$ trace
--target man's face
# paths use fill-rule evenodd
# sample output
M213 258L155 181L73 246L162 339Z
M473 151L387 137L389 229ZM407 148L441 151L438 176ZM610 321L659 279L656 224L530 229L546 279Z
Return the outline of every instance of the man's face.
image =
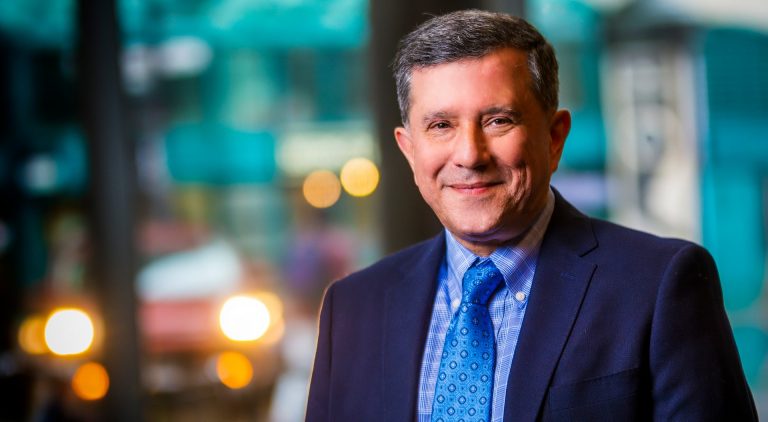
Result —
M505 47L478 59L469 59L414 70L411 78L409 124L395 129L395 136L399 146L413 170L415 181L422 195L445 227L465 246L479 255L488 255L498 246L516 237L529 227L545 205L551 175L557 168L566 136L570 128L570 115L566 110L546 112L532 92L526 52Z

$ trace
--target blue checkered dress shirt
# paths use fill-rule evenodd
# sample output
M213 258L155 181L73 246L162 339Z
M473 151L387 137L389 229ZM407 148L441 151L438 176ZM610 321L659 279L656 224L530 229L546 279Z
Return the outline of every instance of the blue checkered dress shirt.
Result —
M498 248L489 257L503 274L506 287L498 290L490 300L489 309L495 334L497 352L492 401L491 420L501 422L503 419L508 377L532 284L540 244L549 222L554 206L554 195L550 189L546 207L521 240L516 244ZM446 255L438 275L438 288L435 300L421 368L418 402L418 422L430 422L436 380L446 332L451 319L461 300L463 275L478 257L458 243L446 229Z

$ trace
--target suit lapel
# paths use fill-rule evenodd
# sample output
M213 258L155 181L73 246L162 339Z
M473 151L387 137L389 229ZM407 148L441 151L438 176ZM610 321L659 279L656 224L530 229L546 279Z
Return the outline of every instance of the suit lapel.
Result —
M541 246L531 294L510 372L505 404L505 420L536 420L553 373L577 315L596 266L582 257L597 246L589 220L577 211L557 194L556 206L547 232Z
M433 306L439 268L444 255L445 238L442 233L411 254L413 260L403 262L400 270L401 274L393 281L385 293L383 342L384 354L381 380L383 384L383 400L386 416L383 420L400 421L413 420L417 408L418 386L422 357Z

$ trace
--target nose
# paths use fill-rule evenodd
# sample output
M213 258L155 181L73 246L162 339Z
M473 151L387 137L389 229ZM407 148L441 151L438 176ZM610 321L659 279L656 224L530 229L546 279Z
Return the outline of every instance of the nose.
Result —
M453 157L455 165L459 167L471 169L477 169L487 165L490 159L490 153L485 135L481 128L476 125L469 125L460 133L454 145Z

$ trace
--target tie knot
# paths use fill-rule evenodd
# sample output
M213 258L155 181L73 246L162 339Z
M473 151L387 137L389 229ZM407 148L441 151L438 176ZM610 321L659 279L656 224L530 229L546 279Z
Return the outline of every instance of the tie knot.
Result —
M476 261L466 272L463 278L463 295L462 302L474 303L475 304L486 305L492 293L496 290L503 280L501 273L491 260L489 259L482 261Z

